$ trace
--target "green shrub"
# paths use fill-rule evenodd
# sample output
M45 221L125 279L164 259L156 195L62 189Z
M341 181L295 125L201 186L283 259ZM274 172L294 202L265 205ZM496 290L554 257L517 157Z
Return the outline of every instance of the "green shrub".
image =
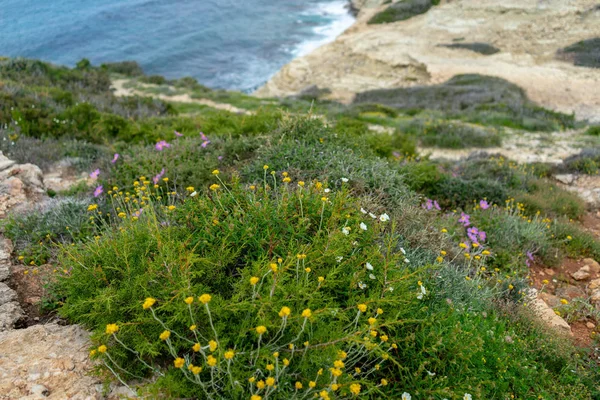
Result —
M370 24L377 24L390 23L409 19L417 15L424 14L433 6L438 4L440 0L402 0L389 6L384 10L373 16L368 22Z
M475 42L471 43L458 43L444 44L439 46L455 49L464 49L468 50L484 55L492 55L498 53L500 50L494 46L487 43Z
M100 68L110 73L120 74L129 77L136 77L144 75L144 73L140 65L135 61L122 61L124 62L105 63L101 64Z
M455 149L464 148L479 148L496 147L500 146L502 142L501 137L495 129L465 123L450 121L426 120L414 119L404 126L404 131L411 134L416 135L422 146L428 147L451 148Z
M562 49L557 52L557 57L571 62L575 65L593 68L600 68L600 38L592 38L580 41Z
M171 209L153 205L154 189L138 187L137 199L151 202L139 215L132 214L137 208L118 196L114 201L122 206L121 225L105 231L99 239L62 249L61 262L68 272L60 276L53 292L63 303L59 313L94 330L92 356L121 377L153 374L157 381L145 390L159 397L220 397L235 398L255 395L284 399L294 395L351 396L353 391L363 397L399 398L405 391L424 398L455 398L471 392L477 398L514 395L524 397L533 390L559 397L566 393L589 399L594 379L578 368L571 349L558 339L547 352L548 336L527 321L513 322L514 316L494 311L485 300L477 305L468 300L477 287L461 277L466 307L457 307L443 294L448 288L431 267L416 262L418 249L400 249L402 241L396 234L395 223L369 219L343 185L339 191L327 193L318 181L300 186L289 184L263 170L263 179L248 187L215 179L216 185L209 193L189 198Z
M27 214L12 214L7 220L3 221L3 226L6 236L13 241L16 253L23 257L26 264L33 262L36 266L46 263L53 257L57 243L70 243L91 237L96 230L96 226L89 221L85 211L89 203L89 200L73 199L60 199L49 201L38 208L35 212Z
M563 114L542 108L531 102L521 88L501 78L472 74L456 75L445 83L437 85L387 89L379 89L360 93L355 97L354 104L371 103L378 103L401 110L408 111L412 113L428 110L443 111L447 117L486 125L503 126L519 129L542 131L550 131L574 127L575 123L574 115Z
M587 130L586 131L586 135L595 136L600 136L600 125L592 125L594 126L589 126Z

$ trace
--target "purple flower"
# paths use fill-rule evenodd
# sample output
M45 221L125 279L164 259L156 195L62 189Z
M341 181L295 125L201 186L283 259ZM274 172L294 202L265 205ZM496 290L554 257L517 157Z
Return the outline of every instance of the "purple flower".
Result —
M208 144L212 143L208 140L207 140L205 141L200 145L204 148L206 148Z
M436 210L441 210L441 207L440 207L438 202L436 201L434 201L433 204L434 208L438 209Z
M176 137L180 137L184 136L184 135L177 131L174 131L174 132L176 136Z
M156 150L161 151L165 148L169 148L171 145L164 140L157 142L155 146Z
M142 214L143 210L143 208L141 208L133 214L133 216L138 217Z
M391 154L396 158L401 158L401 154L399 152L395 151Z
M102 194L103 192L103 187L104 186L100 185L96 187L93 194L96 198Z
M477 243L478 241L478 237L479 231L476 227L472 227L468 229L467 230L467 235L472 242Z
M116 163L117 159L118 161L119 155L118 153L115 153L112 160L111 161L112 164Z
M481 200L479 204L481 209L486 210L489 208L489 203L485 200Z
M458 221L459 223L463 224L464 227L468 227L470 224L470 217L469 215L464 213L465 212L461 212L461 216Z
M100 171L101 170L97 169L96 170L89 174L90 178L95 179L97 179L100 173Z
M161 171L161 172L155 176L153 178L153 182L156 186L160 180L165 173L165 169L163 167Z
M485 241L487 237L486 232L484 231L479 231L478 235L481 241Z
M223 160L224 157L222 156L218 156L218 160L220 161Z
M428 209L426 210L431 210L433 207L433 203L431 199L426 199L426 201L424 205L423 204L423 208Z
M206 135L202 132L200 132L201 139L204 141L208 141L208 139Z
M527 256L526 265L529 267L534 260L533 253L532 254L529 250L528 252L527 250L526 255Z
M207 136L202 132L200 132L201 139L203 140L203 143L201 144L202 148L206 148L208 144L210 144L211 143Z

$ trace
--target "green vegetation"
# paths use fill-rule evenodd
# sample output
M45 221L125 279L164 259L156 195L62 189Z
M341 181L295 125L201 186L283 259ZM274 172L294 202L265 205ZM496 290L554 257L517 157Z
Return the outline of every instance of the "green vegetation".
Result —
M105 373L142 384L140 394L155 398L313 398L401 398L404 392L418 399L499 398L598 399L600 375L590 355L536 323L523 305L529 282L527 264L534 258L550 267L563 255L600 257L600 243L569 220L582 217L585 207L577 197L544 180L552 169L537 165L518 165L500 157L483 155L459 162L435 162L417 154L416 144L444 147L497 146L505 133L489 113L511 103L516 109L496 114L509 119L533 110L521 91L502 81L460 77L428 107L414 99L376 103L376 95L350 106L305 99L266 100L249 115L190 106L184 115L174 115L182 106L165 105L169 112L128 118L118 129L102 124L42 133L39 117L0 128L0 149L21 162L42 163L45 170L66 159L75 171L100 171L94 186L77 185L31 213L13 213L1 226L15 244L15 260L34 267L46 263L61 265L47 280L44 304L70 322L79 323L93 332L90 356ZM168 81L144 89L143 80L162 81L140 75L134 64L93 67L83 61L75 71L27 63L25 70L5 72L11 82L39 80L22 90L50 88L76 93L88 90L109 101L120 101L105 89L85 89L80 82L112 72L137 77L133 84L140 90L185 90ZM570 117L539 111L535 126L567 125ZM208 90L207 94L241 104L259 104L240 95ZM495 88L492 96L472 89L483 81ZM188 79L182 84L199 97L204 89ZM104 120L122 112L94 107ZM464 102L464 110L450 108L452 95ZM22 98L13 112L32 107ZM30 130L16 129L30 122Z
M464 49L468 50L484 55L492 55L501 51L494 46L487 43L477 42L473 42L471 43L455 43L440 45L443 47L454 49Z
M550 131L573 127L575 122L574 116L555 112L538 107L529 100L522 89L515 85L500 78L471 74L455 76L443 84L430 86L421 86L405 88L375 90L361 93L356 96L355 104L370 103L378 103L407 112L411 110L413 114L426 110L436 110L445 113L447 117L488 125L499 126L527 130Z
M594 68L600 68L600 38L593 38L584 40L571 45L561 50L557 53L557 57L572 62L575 66L580 66Z
M370 24L378 24L389 23L406 20L418 15L426 13L432 7L439 4L439 0L402 0L392 4L385 9L374 16L367 22Z

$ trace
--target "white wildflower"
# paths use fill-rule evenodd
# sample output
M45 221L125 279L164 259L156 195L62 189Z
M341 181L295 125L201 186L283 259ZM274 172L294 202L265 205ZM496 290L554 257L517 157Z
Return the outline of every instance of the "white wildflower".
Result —
M411 400L411 395L409 394L410 393L404 392L401 397L401 400Z
M378 218L377 217L375 214L371 213L369 213L369 216L374 219Z
M368 262L366 264L367 271L368 270L372 271L374 269L372 265Z
M360 224L360 228L365 231L367 230L367 225L365 223L361 222Z
M369 274L369 278L373 280L377 279L375 278L377 277L373 274Z
M336 260L339 264L343 259L343 257L341 256L337 256L336 259Z
M465 393L463 397L463 400L472 400L472 398L471 394Z
M393 290L395 289L391 286L387 289L391 292L395 291Z
M344 177L340 179L342 180L342 182L346 183L350 180L349 179Z
M325 194L326 193L329 193L331 190L328 188L324 189Z
M404 248L400 248L401 252L405 255L406 255L406 252Z
M390 219L389 215L386 213L383 214L379 217L380 221L385 222L389 221Z
M420 285L420 292L417 296L417 297L419 300L423 299L423 296L427 294L425 287L422 285Z
M364 290L367 286L368 285L364 284L361 280L361 282L358 282L358 286L359 288Z
M410 263L410 260L406 258L404 260L405 263Z
M360 210L363 214L367 214L367 211L363 208L360 209Z
M342 233L346 235L349 235L350 231L350 228L348 227L343 227L342 229Z
M191 193L190 196L190 197L194 197L198 195L199 194L195 191Z

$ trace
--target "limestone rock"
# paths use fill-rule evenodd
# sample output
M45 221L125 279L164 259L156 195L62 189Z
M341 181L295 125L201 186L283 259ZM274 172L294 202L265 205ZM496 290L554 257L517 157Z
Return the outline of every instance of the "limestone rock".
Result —
M539 297L551 307L556 307L560 305L560 298L554 295L544 292L543 292L539 294Z
M554 178L558 181L564 184L569 185L573 183L576 179L575 175L571 174L559 174L554 176Z
M586 325L587 328L589 329L593 329L597 326L595 324L591 322L587 322Z
M566 334L573 335L573 334L569 325L563 318L558 316L542 299L538 298L533 300L530 304L533 310L536 314L543 321L549 326L555 329L559 332Z
M55 323L43 325L36 325L29 328L0 333L0 399L70 399L87 400L104 399L104 395L95 388L102 383L99 379L90 375L93 366L88 356L89 334L78 326L61 326ZM112 389L115 394L108 397L115 400L126 391L117 387Z
M584 265L586 265L590 267L591 272L596 273L600 273L600 264L596 261L593 259L589 258L585 258L583 261Z
M20 320L26 316L19 304L15 300L7 303L0 305L0 332L7 331L13 329L16 323Z
M571 275L575 280L580 281L584 280L589 279L591 275L590 272L590 267L588 266L584 266L577 271L571 274Z
M591 293L590 300L593 302L599 302L600 304L600 289L596 289Z
M580 288L576 286L572 285L567 285L556 289L556 296L569 300L569 301L575 299L573 298L581 297L585 297L585 291Z
M2 171L14 165L15 163L15 161L9 160L6 156L5 157L1 151L0 152L0 171Z
M592 280L587 287L591 290L595 289L600 288L600 278Z

